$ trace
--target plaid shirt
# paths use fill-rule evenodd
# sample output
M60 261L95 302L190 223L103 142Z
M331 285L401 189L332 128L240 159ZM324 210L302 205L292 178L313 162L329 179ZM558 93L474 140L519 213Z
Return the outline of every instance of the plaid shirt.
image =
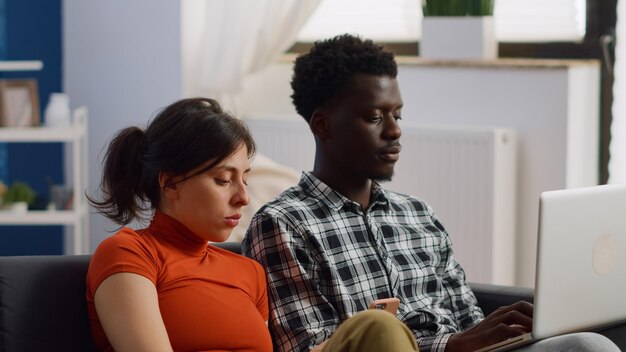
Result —
M368 308L368 304L375 299L394 297L401 299L397 316L413 331L421 351L443 351L450 334L461 331L476 324L484 317L466 281L464 271L453 258L450 238L428 204L418 199L385 190L374 183L370 205L367 210L333 190L309 173L304 172L298 185L287 190L256 213L243 243L243 252L263 265L266 270L269 288L270 312L269 325L276 349L280 351L307 351L330 337L340 323L359 312Z

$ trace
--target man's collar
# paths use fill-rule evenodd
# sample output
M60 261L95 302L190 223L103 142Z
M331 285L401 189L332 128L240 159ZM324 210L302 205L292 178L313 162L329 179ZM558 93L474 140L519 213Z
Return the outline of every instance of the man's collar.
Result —
M353 207L360 208L359 204L349 199L327 185L316 177L310 172L303 172L299 183L305 193L311 197L319 199L327 204L329 208L337 211L346 205ZM369 209L379 205L388 208L389 203L387 193L377 182L372 182L371 200Z

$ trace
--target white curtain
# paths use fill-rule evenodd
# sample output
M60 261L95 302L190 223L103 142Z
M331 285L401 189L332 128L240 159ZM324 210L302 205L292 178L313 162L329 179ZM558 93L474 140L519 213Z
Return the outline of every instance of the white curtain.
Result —
M227 105L236 105L237 94L241 92L245 77L267 66L294 43L298 33L311 15L321 0L188 0L182 16L187 20L191 20L195 25L186 24L187 31L183 30L186 58L184 63L186 86L190 87L184 94L211 96L219 99Z
M613 95L614 99L612 108L613 116L611 127L610 157L609 166L609 183L626 183L626 1L617 1L617 8L616 42L615 51L614 78Z

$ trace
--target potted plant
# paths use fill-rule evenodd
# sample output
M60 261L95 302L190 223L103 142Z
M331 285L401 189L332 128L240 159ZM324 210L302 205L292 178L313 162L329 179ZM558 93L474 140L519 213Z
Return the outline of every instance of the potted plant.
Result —
M32 188L27 184L23 182L17 181L11 184L3 195L3 204L10 207L10 209L17 211L26 211L29 205L34 201L36 194Z
M420 43L420 56L435 59L497 59L497 41L495 37L493 14L495 0L423 0L422 7L424 17L422 21L422 37Z
M424 16L440 16L444 17L451 16L493 16L494 4L494 0L423 0L423 12Z

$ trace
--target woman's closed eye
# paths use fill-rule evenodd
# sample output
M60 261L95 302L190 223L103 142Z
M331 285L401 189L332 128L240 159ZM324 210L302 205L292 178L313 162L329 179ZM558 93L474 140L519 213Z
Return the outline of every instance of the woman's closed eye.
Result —
M219 185L226 186L224 185L228 185L232 182L230 180L219 178L214 178L216 183Z

